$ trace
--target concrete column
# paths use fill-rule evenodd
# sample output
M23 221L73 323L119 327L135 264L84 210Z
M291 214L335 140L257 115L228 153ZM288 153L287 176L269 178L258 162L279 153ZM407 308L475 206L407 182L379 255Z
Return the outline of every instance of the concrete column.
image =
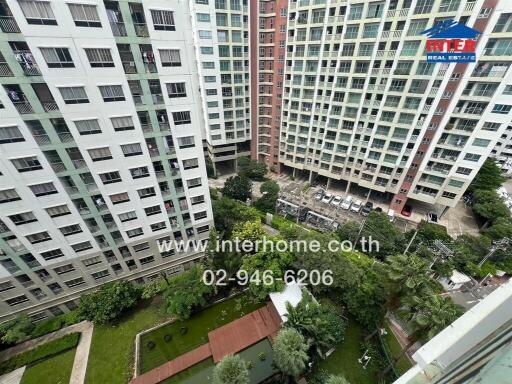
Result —
M350 188L351 182L349 181L347 182L347 186L345 192L347 195L348 193Z
M329 189L331 184L331 180L332 180L331 178L327 178L326 190L327 189Z
M450 207L448 206L446 206L443 210L441 214L440 214L438 219L441 219L448 211Z
M310 170L309 179L309 183L311 184L313 180L313 171Z
M366 202L368 202L370 198L372 190L370 188L369 191L366 197Z
M295 180L296 176L296 168L293 168L292 176Z

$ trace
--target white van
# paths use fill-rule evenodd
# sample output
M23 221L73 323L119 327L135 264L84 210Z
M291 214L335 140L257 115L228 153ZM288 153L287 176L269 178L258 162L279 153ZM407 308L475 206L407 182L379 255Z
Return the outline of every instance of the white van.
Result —
M344 201L340 205L342 209L347 210L349 209L352 203L353 198L351 197L353 196L347 196Z
M392 222L394 221L395 217L395 211L393 209L389 209L387 213L388 219Z

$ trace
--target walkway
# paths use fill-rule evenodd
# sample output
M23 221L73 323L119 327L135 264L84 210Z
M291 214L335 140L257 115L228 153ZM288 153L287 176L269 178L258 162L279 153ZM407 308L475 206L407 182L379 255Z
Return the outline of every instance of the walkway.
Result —
M0 353L0 362L8 360L12 357L26 351L33 349L38 346L45 343L53 340L58 339L66 335L77 332L82 333L88 326L88 321L82 321L82 322L69 326L48 334L42 336L34 339L28 340L24 342L14 346Z
M4 375L0 376L0 384L20 384L24 373L25 372L26 366L17 369Z
M215 363L219 362L224 356L237 353L267 337L274 337L280 328L282 320L271 302L265 306L243 317L216 329L208 333L209 342L133 379L130 384L157 384L166 379L212 356Z
M90 348L92 339L93 331L93 323L86 321L76 324L81 326L76 329L77 332L81 332L80 340L76 350L74 361L69 384L83 384L85 381L86 371L89 353Z

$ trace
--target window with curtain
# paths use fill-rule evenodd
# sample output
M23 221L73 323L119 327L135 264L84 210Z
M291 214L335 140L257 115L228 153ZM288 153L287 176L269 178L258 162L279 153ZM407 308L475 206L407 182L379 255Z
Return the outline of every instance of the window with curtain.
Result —
M87 120L82 120L76 121L74 122L77 129L80 135L88 135L101 133L101 129L99 123L97 119L89 119Z
M0 144L12 143L17 142L21 142L25 141L25 140L18 127L16 126L9 126L5 127L0 127Z
M51 6L49 1L20 0L18 0L21 9L26 19L28 24L45 25L57 25Z
M176 30L175 25L174 16L172 11L164 10L150 10L153 22L154 28L156 30L161 30L174 31Z
M45 183L34 185L29 186L29 187L36 197L43 196L58 193L58 192L52 182L47 182L49 183Z
M123 153L125 157L141 155L142 153L142 149L140 143L130 143L132 144L127 144L121 145L121 148Z
M179 49L161 49L163 50L159 50L161 62L163 67L170 67L181 66L181 62L180 53Z
M185 83L183 82L179 82L181 83L167 83L166 85L168 93L169 98L176 98L185 97L187 96L186 91Z
M67 68L74 67L74 64L68 48L55 47L48 47L44 48L40 48L41 53L49 69L50 68Z
M105 160L112 159L112 156L109 147L101 147L103 148L99 148L89 149L88 152L90 156L92 161L100 161Z
M69 9L76 26L83 27L101 27L100 19L97 10L96 5L88 4L68 4Z
M121 117L115 117L111 118L112 125L114 129L114 131L118 131L133 130L134 126L133 121L131 116L123 116Z
M182 149L193 147L195 146L195 143L194 136L186 136L184 137L180 137L177 139L179 148Z
M102 96L102 97L105 102L124 101L125 99L123 91L121 85L103 85L105 86L100 86L98 87Z
M9 202L14 201L21 200L15 189L8 189L4 190L0 190L0 204Z
M101 67L114 67L114 62L111 53L110 49L106 48L84 48L85 51L90 64L92 68Z
M188 111L181 111L179 112L174 112L172 113L173 119L173 121L175 125L179 125L190 124L191 122L190 112Z
M86 93L84 87L60 87L59 90L65 103L70 104L89 103L89 101Z
M125 202L130 201L130 199L128 193L124 192L122 193L114 194L109 196L113 205L118 204Z
M43 169L43 168L37 157L38 156L31 156L27 157L15 159L12 159L11 161L13 165L17 170L20 173Z

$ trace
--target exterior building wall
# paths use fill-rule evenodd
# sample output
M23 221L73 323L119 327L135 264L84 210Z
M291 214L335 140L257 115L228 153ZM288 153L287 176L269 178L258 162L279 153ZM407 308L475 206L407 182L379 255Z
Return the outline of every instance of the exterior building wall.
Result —
M512 175L512 125L509 125L506 129L505 133L501 136L494 149L491 155L494 157L504 173L510 178Z
M312 179L317 175L345 182L347 191L354 185L385 194L391 198L391 207L400 213L408 199L440 207L454 207L504 131L511 117L495 112L506 97L506 85L511 83L510 52L495 46L510 40L511 34L501 24L510 17L510 3L501 1L375 1L310 1L289 2L286 62L280 149L280 162L287 168L308 172ZM483 32L477 42L477 63L463 64L426 63L424 53L427 39L420 33L444 18L459 20Z
M1 137L0 182L1 200L0 221L0 321L23 311L38 320L75 307L78 296L103 283L119 279L143 281L163 273L172 274L180 272L203 254L195 250L160 252L157 243L168 239L205 241L213 221L202 144L203 117L201 113L201 98L191 31L191 16L187 4L160 0L105 2L92 0L99 18L95 26L76 26L68 5L81 2L49 1L54 21L41 25L28 23L18 2L10 0L3 4L11 15L3 18L0 65L0 128L17 127L19 134L16 140L5 140L5 132ZM43 55L43 50L49 48L65 49L69 56L57 66ZM166 30L155 26L152 10L172 12L174 22L167 21ZM179 63L173 66L163 65L162 50L179 50ZM61 90L67 87L82 87L88 102L79 102ZM86 49L107 49L111 58L90 61ZM37 197L30 186L51 182L55 188ZM102 94L99 87L109 85L121 86L122 94ZM47 208L66 205L69 214L50 216ZM184 93L177 97L167 85L183 84ZM84 120L96 122L92 131L78 130ZM19 169L19 158L31 158L29 165ZM93 152L99 148L104 149L105 156L99 159ZM115 196L124 193L130 200L117 201ZM30 236L41 232L48 233L37 237ZM127 122L119 126L120 117Z

